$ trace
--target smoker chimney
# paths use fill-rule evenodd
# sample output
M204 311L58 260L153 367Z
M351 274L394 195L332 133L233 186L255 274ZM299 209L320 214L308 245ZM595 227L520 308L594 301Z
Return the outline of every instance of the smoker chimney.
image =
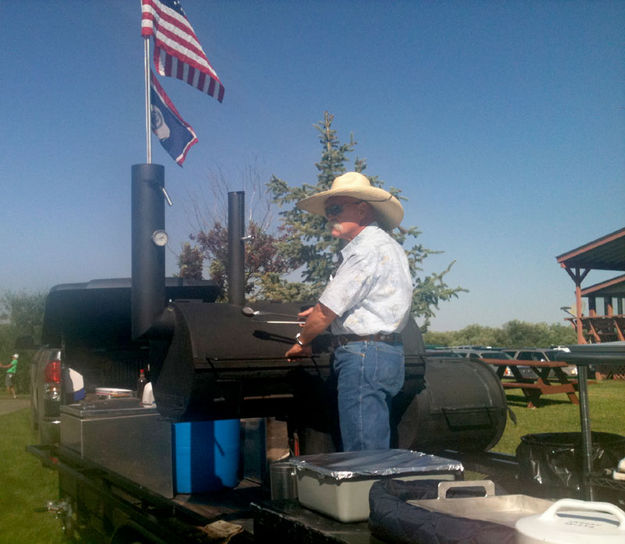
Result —
M165 247L156 245L152 238L154 231L163 230L165 226L164 187L164 166L155 164L139 164L132 166L132 282L131 298L132 318L132 335L135 340L145 335L164 311L166 303L165 280Z
M230 304L242 306L245 304L245 276L244 263L245 259L244 236L244 191L228 192L228 300Z

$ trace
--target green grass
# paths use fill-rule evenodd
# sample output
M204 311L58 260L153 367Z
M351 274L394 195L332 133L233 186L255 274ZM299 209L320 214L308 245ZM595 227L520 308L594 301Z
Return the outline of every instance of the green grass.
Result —
M504 434L492 451L514 454L522 435L551 432L577 432L581 430L579 406L572 404L565 394L561 394L542 396L537 409L527 409L527 403L520 390L508 390L507 398L509 407L517 417L517 425L508 420ZM625 381L609 380L590 384L588 388L589 394L589 408L592 432L597 431L625 435Z
M58 481L56 472L42 467L39 461L25 450L26 446L34 443L35 436L30 427L30 408L21 410L0 416L0 457L2 464L2 475L0 479L0 544L42 543L49 544L60 544L66 542L59 521L50 513L40 513L36 510L43 508L49 500L58 500ZM8 398L5 393L0 398Z

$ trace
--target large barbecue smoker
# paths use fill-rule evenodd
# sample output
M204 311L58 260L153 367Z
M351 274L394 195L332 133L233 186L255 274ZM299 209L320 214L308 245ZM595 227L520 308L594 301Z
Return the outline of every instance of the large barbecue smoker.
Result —
M182 299L166 303L164 273L164 247L158 243L158 236L164 229L163 166L144 164L132 167L132 329L134 338L149 338L151 374L157 409L162 416L176 422L237 418L275 417L287 421L290 435L296 438L300 453L336 450L338 438L335 386L331 369L331 349L328 335L321 335L313 345L313 356L294 363L287 362L283 355L298 331L297 314L305 304L255 303L253 309L245 305L244 272L244 193L238 192L228 194L229 259L227 304ZM406 384L393 405L394 443L395 447L431 451L450 448L460 450L487 450L499 440L506 423L506 404L504 392L496 375L484 363L454 358L426 358L418 326L412 321L403 333L406 350Z
M42 342L62 353L63 371L82 377L86 397L76 399L76 380L66 380L65 401L60 407L59 444L28 447L47 465L58 470L60 502L54 509L62 519L68 535L89 542L180 542L186 535L218 522L230 521L260 542L276 540L269 529L282 519L288 534L297 526L306 527L304 536L293 535L292 541L316 541L312 536L322 517L300 506L293 522L264 508L253 514L259 500L274 506L293 496L293 461L342 455L338 425L336 381L332 371L332 348L329 334L317 336L311 357L289 362L283 357L298 331L297 313L312 303L246 302L244 292L244 195L240 191L228 194L229 261L227 302L221 302L218 286L212 281L165 277L165 211L164 170L161 165L143 164L132 166L132 278L59 285L47 297ZM495 373L486 364L471 359L427 356L418 327L412 320L402 333L406 355L406 380L402 391L394 398L392 409L392 451L422 459L420 470L440 470L442 477L460 477L462 464L435 455L450 450L469 455L490 449L501 437L506 423L507 407L503 389ZM131 396L140 370L148 368L154 403ZM368 491L357 492L359 483L349 487L362 505L339 518L341 522L366 517ZM357 522L343 535L370 540L366 522ZM341 501L351 509L357 500ZM311 479L307 488L316 490L316 482ZM330 502L315 496L324 508ZM448 468L430 461L436 457ZM204 535L199 541L215 542Z

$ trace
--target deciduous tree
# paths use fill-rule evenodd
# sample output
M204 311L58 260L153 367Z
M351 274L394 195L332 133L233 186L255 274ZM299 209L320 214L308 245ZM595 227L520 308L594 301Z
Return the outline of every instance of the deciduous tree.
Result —
M201 249L197 246L193 246L188 242L184 242L180 255L178 257L178 262L179 270L178 277L190 279L202 279L203 273L203 257Z
M533 323L524 322L519 320L512 320L499 327L489 327L473 324L457 331L437 332L428 332L423 336L426 344L442 346L474 345L512 348L535 347L545 348L556 345L565 345L577 343L574 329L570 326L561 324Z
M189 196L193 209L187 214L192 218L194 231L190 236L191 243L185 243L178 259L180 276L201 279L203 275L215 281L221 287L223 301L227 292L227 278L228 242L227 223L228 193L232 191L232 183L220 170L209 173L207 182L195 193ZM245 257L246 297L250 300L267 297L265 285L272 285L272 278L289 271L289 265L278 251L281 234L276 232L271 199L257 168L253 165L245 168L237 182L239 186L237 190L243 189L246 194L245 207L247 211Z
M28 391L29 385L31 349L17 348L16 344L23 338L22 344L34 348L33 342L37 343L40 341L46 293L42 292L6 292L0 296L0 361L4 364L8 363L12 354L18 352L20 356L16 377L17 393Z
M288 261L279 252L280 239L274 235L267 232L263 227L253 220L247 223L247 232L248 242L246 243L245 262L246 292L250 300L267 297L268 286L272 284L270 279L289 271ZM227 227L220 222L216 222L210 230L200 232L192 236L202 256L209 261L209 277L218 283L223 293L227 293L227 279L226 274L228 258L228 236Z

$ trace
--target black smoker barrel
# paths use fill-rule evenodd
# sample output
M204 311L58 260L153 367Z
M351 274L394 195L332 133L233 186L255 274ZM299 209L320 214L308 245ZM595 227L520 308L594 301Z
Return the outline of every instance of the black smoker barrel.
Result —
M273 416L286 418L298 432L302 454L339 449L335 378L331 370L329 337L323 334L313 346L315 357L288 364L283 355L292 342L299 325L278 323L287 319L280 314L295 315L301 308L296 304L271 304L255 305L261 312L258 316L245 317L238 305L176 302L169 305L166 311L170 316L173 332L172 340L161 362L155 366L158 374L153 382L157 406L162 415L179 420L192 420ZM406 384L393 403L394 446L428 452L448 448L464 451L488 450L500 439L506 424L507 409L504 391L495 373L485 363L459 358L427 358L417 353L409 353L406 358ZM413 340L419 333L415 324L405 331L405 344L420 345Z
M484 451L493 447L499 440L504 432L507 416L507 405L504 390L497 376L485 363L462 358L437 358L414 355L406 355L406 379L402 391L393 399L391 415L392 447L435 453L445 449L452 449L460 451ZM309 454L336 451L340 444L336 403L336 387L331 375L325 383L314 375L310 375L300 386L296 395L296 429L299 437L301 454Z
M163 416L179 420L221 419L268 416L287 416L293 397L292 378L304 368L329 367L326 337L322 335L314 345L318 355L314 360L307 359L301 363L288 363L284 356L299 328L295 318L302 306L298 304L277 304L267 303L254 305L264 314L248 317L244 315L240 306L222 303L218 304L178 301L170 304L165 311L166 320L173 333L171 340L160 353L160 361L157 353L151 357L152 380L157 407Z
M442 358L428 357L425 364L424 387L416 396L412 397L409 383L394 400L396 413L401 415L397 424L398 447L423 451L434 451L444 449L455 449L461 451L485 451L493 447L500 439L505 429L507 414L507 404L504 390L498 377L486 363L463 358Z

